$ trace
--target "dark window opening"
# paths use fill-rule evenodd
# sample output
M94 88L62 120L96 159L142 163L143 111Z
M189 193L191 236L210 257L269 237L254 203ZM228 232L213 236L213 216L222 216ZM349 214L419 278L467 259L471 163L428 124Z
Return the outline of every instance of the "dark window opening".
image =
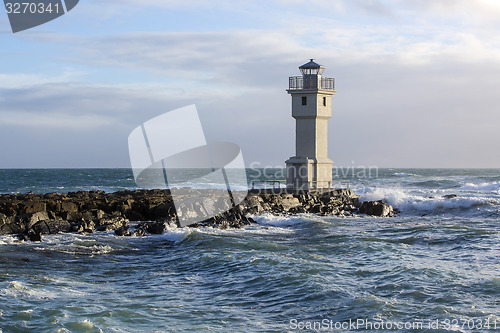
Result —
M302 99L302 105L307 105L307 96L303 96Z
M323 97L323 106L327 106L327 98L325 97Z

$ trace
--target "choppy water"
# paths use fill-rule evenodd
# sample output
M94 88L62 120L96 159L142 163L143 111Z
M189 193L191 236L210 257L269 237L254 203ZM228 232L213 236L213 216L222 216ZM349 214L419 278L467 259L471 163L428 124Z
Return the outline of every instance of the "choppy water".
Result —
M169 229L162 235L139 238L119 238L108 232L84 236L75 234L46 236L41 243L20 243L10 236L0 236L0 328L5 332L156 332L287 332L315 326L319 331L476 332L500 332L500 170L403 170L383 169L375 178L353 179L352 173L343 176L365 200L386 199L402 212L396 218L346 218L305 215L286 217L261 216L255 218L260 224L243 230ZM128 170L4 170L0 182L0 192L39 192L98 189L115 190L135 187ZM249 172L250 180L263 175Z

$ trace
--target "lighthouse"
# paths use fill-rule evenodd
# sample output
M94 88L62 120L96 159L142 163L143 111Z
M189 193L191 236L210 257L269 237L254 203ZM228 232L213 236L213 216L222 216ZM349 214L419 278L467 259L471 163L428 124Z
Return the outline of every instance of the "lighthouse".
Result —
M302 76L293 76L289 78L289 88L287 92L292 96L292 117L296 119L296 153L286 161L287 177L287 188L294 190L309 190L330 188L332 184L332 161L328 157L327 141L328 131L328 120L332 115L332 96L336 94L334 78L322 77L325 67L318 64L312 58L309 62L299 67Z

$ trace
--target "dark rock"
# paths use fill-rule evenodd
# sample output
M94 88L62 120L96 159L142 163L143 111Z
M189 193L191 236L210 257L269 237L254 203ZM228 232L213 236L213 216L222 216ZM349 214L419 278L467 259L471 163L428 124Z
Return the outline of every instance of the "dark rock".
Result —
M393 207L390 205L382 201L369 201L367 202L363 202L359 208L359 212L362 214L372 215L373 216L386 217L390 217L394 216Z
M17 239L20 241L29 241L29 239L27 235L23 233L20 233L16 235Z
M146 230L143 228L139 228L135 230L134 230L132 234L132 236L138 236L136 237L146 236L147 234Z
M40 212L45 212L46 210L46 203L38 201L29 201L24 204L24 213L26 214Z
M116 236L131 236L131 233L128 227L126 225L115 230L114 232Z
M299 206L298 206L290 208L289 213L292 214L296 214L305 213L309 210L302 205L301 205Z
M26 234L30 232L41 235L62 232L87 232L115 230L116 235L132 235L128 225L129 221L140 223L133 233L134 235L159 234L164 231L165 223L177 223L178 219L177 215L199 219L204 219L198 226L210 226L222 228L240 228L256 222L247 215L267 213L278 215L284 214L313 213L324 215L352 215L358 206L364 212L379 216L391 216L392 212L390 206L383 204L359 204L358 197L349 189L342 189L320 192L308 192L288 193L284 191L259 191L249 193L245 200L235 207L231 208L225 191L211 190L200 195L198 190L186 188L184 192L190 200L184 200L177 210L169 190L149 190L121 191L107 194L101 191L62 193L53 193L42 195L29 194L13 195L0 195L0 234ZM229 210L214 217L210 213L215 207ZM242 192L235 192L233 196L243 196Z
M168 217L174 215L176 210L173 202L169 203L161 204L154 206L149 210L149 218L154 219L159 219ZM133 211L134 213L142 216L143 215L136 211ZM130 211L129 214L131 214Z
M104 218L99 220L96 227L96 230L101 231L109 231L117 229L127 225L128 220L121 217L112 217L110 218Z
M78 211L78 206L73 202L61 202L59 206L59 211L69 213L77 213Z
M165 223L161 222L154 222L146 225L146 231L150 234L162 234L165 229Z
M71 223L65 220L44 220L39 222L38 222L31 227L28 233L32 231L36 233L43 234L56 234L61 232L63 233L72 232L72 227Z
M126 218L132 221L142 221L147 219L139 212L131 209L125 212L125 214Z
M71 232L73 232L82 233L84 230L84 228L82 224L72 224L71 227Z
M41 233L33 232L29 232L27 236L30 241L33 242L40 242L42 241L42 237Z
M312 213L318 214L322 212L321 211L322 205L320 204L315 204L315 205L311 207L309 211Z

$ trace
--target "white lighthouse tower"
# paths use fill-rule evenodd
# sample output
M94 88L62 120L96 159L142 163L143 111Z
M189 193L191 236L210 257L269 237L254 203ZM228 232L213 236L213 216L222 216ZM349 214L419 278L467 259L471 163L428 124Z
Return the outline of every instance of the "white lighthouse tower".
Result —
M327 155L327 121L332 115L332 96L336 94L334 78L322 77L325 67L315 63L312 58L309 62L299 67L303 76L294 76L289 78L289 88L287 92L292 95L292 115L296 120L296 155L286 161L287 175L287 188L297 190L325 189L332 187L332 162Z

